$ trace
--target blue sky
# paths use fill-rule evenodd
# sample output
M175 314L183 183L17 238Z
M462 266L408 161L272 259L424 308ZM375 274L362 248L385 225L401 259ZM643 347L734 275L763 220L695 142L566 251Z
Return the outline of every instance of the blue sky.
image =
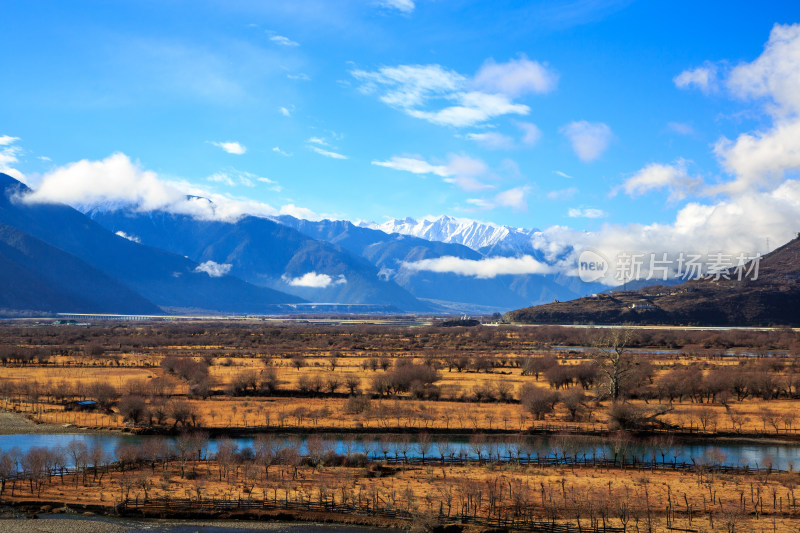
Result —
M735 76L762 56L776 24L791 29L800 19L800 4L793 2L676 2L585 0L536 2L432 0L258 2L254 1L138 1L96 2L4 1L0 14L5 21L0 92L0 165L34 186L46 187L52 198L83 205L112 199L154 202L169 192L147 189L155 181L181 190L240 202L243 210L381 221L387 218L446 214L529 228L569 227L573 232L605 232L640 226L681 228L681 217L704 207L733 206L746 193L770 194L793 179L799 164L791 157L798 147L782 145L787 160L779 169L759 168L757 178L719 142L748 134L760 140L792 122L798 110L775 83L759 92L752 78L745 84ZM792 37L779 59L790 61L800 42ZM786 74L776 59L763 79L777 79ZM758 239L786 222L768 220ZM103 174L116 172L123 176L103 186Z

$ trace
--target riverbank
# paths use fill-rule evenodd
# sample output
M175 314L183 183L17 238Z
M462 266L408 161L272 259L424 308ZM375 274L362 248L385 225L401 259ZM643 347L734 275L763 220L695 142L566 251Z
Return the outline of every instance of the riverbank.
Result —
M125 433L118 430L86 428L68 424L59 425L59 424L40 423L32 421L25 415L18 413L0 410L0 435L43 434L77 434L119 435Z
M189 513L175 512L153 516L136 512L119 516L115 507L94 505L78 505L54 502L44 505L40 502L6 502L0 517L0 531L12 533L117 533L143 531L170 533L185 533L201 531L212 533L232 533L240 531L268 531L278 533L398 533L408 530L409 521L376 517L347 515L339 513L290 511L252 511L228 512L223 515L201 511Z
M404 531L393 527L378 529L377 526L367 527L355 525L311 522L305 523L280 521L279 522L231 520L187 520L165 519L133 519L102 516L88 517L69 515L46 515L35 519L27 518L0 518L0 529L8 533L130 533L140 531L146 531L156 533L234 533L242 531L266 531L276 533L377 533L387 533Z

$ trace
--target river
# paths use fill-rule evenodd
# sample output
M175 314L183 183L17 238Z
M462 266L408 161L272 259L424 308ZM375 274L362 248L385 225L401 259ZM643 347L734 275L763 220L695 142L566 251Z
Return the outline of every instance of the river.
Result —
M644 443L627 443L623 448L628 462L634 456L640 461L663 460L689 463L698 462L752 468L770 466L782 470L794 470L796 465L800 465L800 444L773 442L740 442L720 440L715 442L693 443L679 443L658 448ZM490 438L480 444L465 438L449 437L445 440L433 440L425 452L425 457L435 461L443 452L446 457L475 459L499 456L503 459L531 456L550 457L606 458L611 459L620 448L618 444L593 438L576 436L566 438L562 437ZM148 439L165 437L97 434L20 434L16 435L0 435L0 452L7 452L16 447L23 454L33 447L67 447L72 440L85 442L88 447L101 446L110 460L116 459L115 451L122 444L140 444ZM363 453L375 459L394 458L420 459L425 447L406 437L394 436L379 438L367 435L356 438L344 438L332 435L322 439L322 447L340 454ZM303 436L275 435L277 445L298 447L301 453L308 454L307 439ZM250 437L231 438L241 449L253 447L254 440ZM210 439L204 453L213 455L221 439ZM166 437L169 442L174 442L174 438Z

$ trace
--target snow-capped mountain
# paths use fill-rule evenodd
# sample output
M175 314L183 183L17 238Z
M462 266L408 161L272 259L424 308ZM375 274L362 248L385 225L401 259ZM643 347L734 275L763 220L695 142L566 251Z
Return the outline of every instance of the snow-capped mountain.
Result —
M439 217L426 217L419 220L411 218L395 219L370 227L381 230L389 234L396 233L413 236L431 241L461 244L479 252L489 255L505 255L536 254L532 238L539 230L517 228L444 215Z

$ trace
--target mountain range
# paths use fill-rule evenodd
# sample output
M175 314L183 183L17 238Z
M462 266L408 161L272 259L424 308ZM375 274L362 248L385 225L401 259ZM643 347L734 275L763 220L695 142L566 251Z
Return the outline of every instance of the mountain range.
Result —
M26 202L25 197L30 191L26 186L8 175L0 174L0 223L5 227L2 235L0 287L5 295L4 307L9 310L76 312L156 313L168 309L215 311L245 313L266 313L277 304L301 303L302 298L251 284L230 275L211 276L198 264L181 255L135 242L110 232L79 211L62 204L39 204ZM21 292L42 297L12 297ZM36 291L19 291L25 287L41 287Z
M470 248L486 256L509 256L530 255L539 260L543 259L541 252L534 245L534 239L539 230L512 227L443 215L438 217L392 219L380 224L362 222L361 226L381 230L390 234L394 233L413 236L431 241L460 244Z
M594 292L598 289L567 275L473 275L418 267L420 261L448 259L477 263L490 258L530 255L543 263L547 260L535 246L535 231L446 217L389 221L381 225L334 220L309 221L287 216L273 217L245 216L234 221L208 220L162 211L140 211L136 206L96 208L83 212L62 204L31 203L27 198L30 188L9 176L0 173L0 272L3 276L4 297L0 299L0 309L49 311L141 313L174 312L277 313L308 309L306 303L347 305L389 312L437 313L491 313Z

